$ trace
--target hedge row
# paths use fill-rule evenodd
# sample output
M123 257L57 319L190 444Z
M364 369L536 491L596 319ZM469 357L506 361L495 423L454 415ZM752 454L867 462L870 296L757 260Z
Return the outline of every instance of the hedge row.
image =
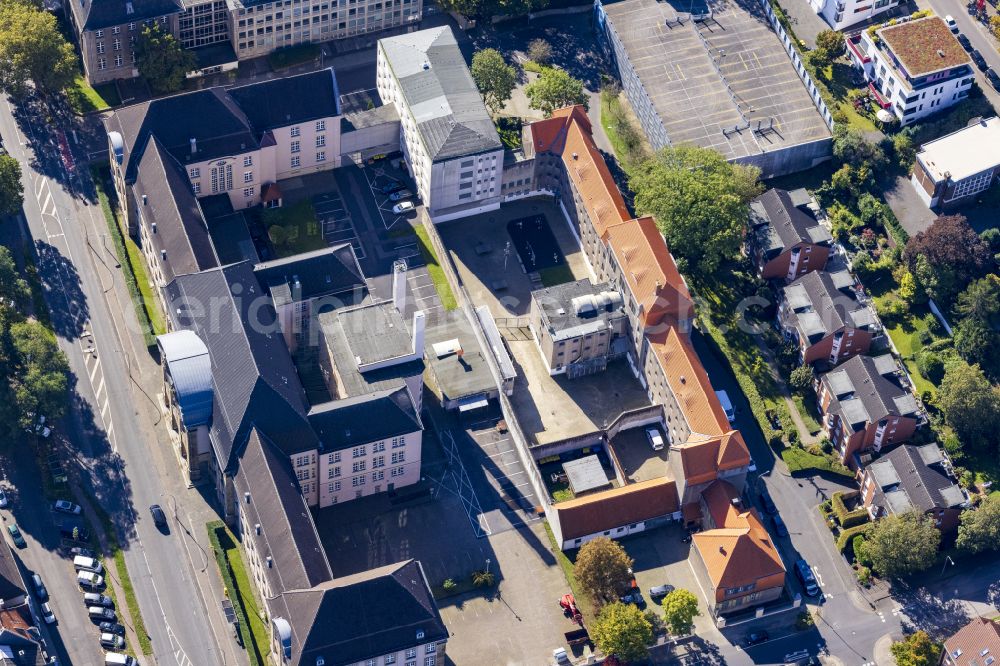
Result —
M254 647L254 642L249 621L246 616L240 596L240 592L236 584L218 535L218 530L224 530L226 525L221 521L213 521L206 525L211 546L226 589L236 614L241 641L250 662L251 666L263 666Z
M902 226L892 209L884 205L884 212L883 221L887 232L892 238L896 245L901 248L905 246L910 237L908 233Z
M872 526L866 523L843 530L838 537L836 541L837 548L842 554L846 554L848 548L852 546L854 537L858 535L865 535Z
M847 529L869 522L869 515L867 511L864 507L860 507L852 511L848 510L845 504L845 499L853 499L859 495L859 491L853 491L848 493L842 492L835 492L832 497L831 505L834 513L838 521L842 528Z

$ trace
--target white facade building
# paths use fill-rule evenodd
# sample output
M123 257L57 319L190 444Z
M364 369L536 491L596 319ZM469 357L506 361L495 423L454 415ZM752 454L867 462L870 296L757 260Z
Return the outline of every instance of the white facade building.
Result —
M967 97L974 79L970 58L942 18L931 16L881 27L872 34L866 31L859 36L848 40L848 53L854 66L862 70L879 104L894 113L902 125L907 125L944 109Z
M401 145L406 162L417 185L418 193L433 221L441 222L499 208L502 196L503 147L450 28L444 26L379 40L377 58L377 90L384 104L394 104L401 121Z
M835 30L841 30L869 20L874 17L898 6L898 0L810 0L810 6L818 14Z

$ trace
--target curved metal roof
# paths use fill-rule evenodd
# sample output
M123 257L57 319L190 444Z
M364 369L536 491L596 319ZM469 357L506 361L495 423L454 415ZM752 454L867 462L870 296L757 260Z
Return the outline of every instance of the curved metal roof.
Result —
M158 343L173 383L184 427L189 430L199 426L208 424L211 420L213 404L213 395L211 363L206 344L192 331L186 329L159 336Z

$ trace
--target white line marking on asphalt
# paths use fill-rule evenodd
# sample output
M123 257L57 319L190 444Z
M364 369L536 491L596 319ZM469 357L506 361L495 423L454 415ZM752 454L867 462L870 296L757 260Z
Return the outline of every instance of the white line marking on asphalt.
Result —
M101 416L103 422L107 423L106 419L106 414L109 409L109 400L106 399L103 404L100 411Z
M91 383L93 383L94 377L100 367L100 359L95 357L96 361L94 364L92 369L89 374L89 379Z
M100 381L95 391L95 398L100 399L100 397L105 385L105 379L103 373Z

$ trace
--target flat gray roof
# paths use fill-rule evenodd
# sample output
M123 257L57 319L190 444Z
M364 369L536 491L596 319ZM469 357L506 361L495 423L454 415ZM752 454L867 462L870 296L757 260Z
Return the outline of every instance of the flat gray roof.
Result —
M757 2L708 2L714 18L695 24L684 12L678 13L669 3L652 0L627 0L602 5L673 144L691 143L716 150L729 159L753 156L832 136L767 19ZM765 127L773 118L775 131L759 135L750 130L724 135L722 130L746 125L748 120L754 128L760 120ZM683 24L665 24L681 16Z
M597 455L595 454L564 463L563 469L567 476L571 490L576 496L589 491L607 487L612 485Z
M433 319L433 323L429 323L426 334L425 355L438 386L447 400L457 400L462 398L496 391L497 387L480 345L469 323L459 309ZM462 352L461 356L454 353L438 358L433 348L434 344L458 339Z

